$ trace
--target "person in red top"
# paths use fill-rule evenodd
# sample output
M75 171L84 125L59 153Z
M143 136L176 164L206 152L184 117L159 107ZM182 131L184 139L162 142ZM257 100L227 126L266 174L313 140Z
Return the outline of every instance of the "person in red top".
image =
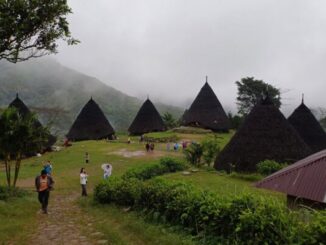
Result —
M47 209L50 192L53 188L54 182L51 176L47 175L47 174L46 170L42 170L40 175L35 178L35 184L36 190L38 193L38 199L42 206L42 209L43 213L48 214Z

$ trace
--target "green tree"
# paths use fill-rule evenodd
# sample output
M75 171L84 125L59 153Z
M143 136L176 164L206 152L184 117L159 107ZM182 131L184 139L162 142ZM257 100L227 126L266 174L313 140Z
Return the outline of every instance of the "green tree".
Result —
M165 112L162 117L163 120L165 125L167 128L168 129L174 128L177 127L178 124L176 119L175 119L171 113L167 112Z
M203 153L203 158L205 163L210 167L211 164L220 152L219 141L218 136L214 135L214 137L208 137L204 139L202 143Z
M70 45L77 44L79 41L71 37L67 15L71 13L71 10L67 4L67 0L0 0L0 60L3 59L14 63L27 60L31 58L39 57L57 52L57 40L62 39Z
M267 93L274 103L276 107L280 108L281 102L280 89L273 86L261 80L257 80L252 77L241 78L241 81L235 81L238 88L237 99L238 113L243 116L248 114L255 104L256 106L264 95L265 97Z
M23 117L15 108L7 108L2 114L0 120L0 153L3 157L5 168L8 187L12 187L11 186L15 187L18 177L22 159L26 153L36 152L40 151L47 141L50 134L48 129L45 127L39 127L35 126L35 122L36 118L32 113ZM12 168L14 168L14 176L12 182Z
M234 115L230 112L229 111L228 116L231 126L231 129L233 129L237 130L240 126L242 123L244 119L244 117L240 115L236 114Z
M199 167L201 162L201 158L203 154L203 150L202 146L198 143L194 143L194 142L190 144L190 146L185 149L184 152L185 157L188 162L193 165Z

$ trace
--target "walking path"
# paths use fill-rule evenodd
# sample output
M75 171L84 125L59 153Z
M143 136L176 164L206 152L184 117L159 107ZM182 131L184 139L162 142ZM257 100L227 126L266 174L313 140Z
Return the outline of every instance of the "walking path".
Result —
M93 221L91 217L82 211L76 202L79 196L79 193L72 193L64 195L56 194L52 195L50 198L49 207L49 214L43 214L41 211L37 214L38 226L36 233L32 235L28 244L45 243L51 245L71 245L108 244L108 241L103 239L103 233L97 232L93 226Z

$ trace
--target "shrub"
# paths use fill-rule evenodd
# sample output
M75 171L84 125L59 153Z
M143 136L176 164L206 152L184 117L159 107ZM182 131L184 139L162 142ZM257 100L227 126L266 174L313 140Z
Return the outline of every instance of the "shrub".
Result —
M10 195L9 194L9 188L7 187L0 186L0 200L6 200L8 199Z
M303 234L303 240L302 244L306 244L317 245L324 244L326 240L326 211L322 211L324 212L316 212L313 217L311 223L305 224L303 229L304 230L300 233Z
M187 164L184 161L177 159L169 157L165 157L160 159L160 165L165 166L169 171L170 172L175 172L184 170L188 168Z
M123 179L136 178L140 180L145 180L167 173L179 171L183 170L187 168L187 165L183 161L169 157L166 157L161 159L159 163L151 164L140 167L129 169L122 177Z
M266 161L259 162L257 165L257 169L258 173L262 174L263 175L269 175L287 166L287 164L282 164L272 160L264 160Z
M189 147L184 150L184 154L186 159L189 163L198 167L200 165L202 154L203 156L203 150L202 146L198 143L193 143L195 142L191 143Z
M202 144L203 152L203 158L205 163L210 167L211 164L215 159L219 153L220 152L219 141L217 136L215 134L214 137L207 137L207 138L203 140Z

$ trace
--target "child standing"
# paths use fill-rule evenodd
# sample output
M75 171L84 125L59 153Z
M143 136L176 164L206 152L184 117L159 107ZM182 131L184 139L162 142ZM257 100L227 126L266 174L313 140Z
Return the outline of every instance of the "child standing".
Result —
M87 196L87 192L86 188L87 182L87 178L88 176L85 170L85 168L81 168L80 173L80 182L82 189L82 194L80 195L85 196Z

